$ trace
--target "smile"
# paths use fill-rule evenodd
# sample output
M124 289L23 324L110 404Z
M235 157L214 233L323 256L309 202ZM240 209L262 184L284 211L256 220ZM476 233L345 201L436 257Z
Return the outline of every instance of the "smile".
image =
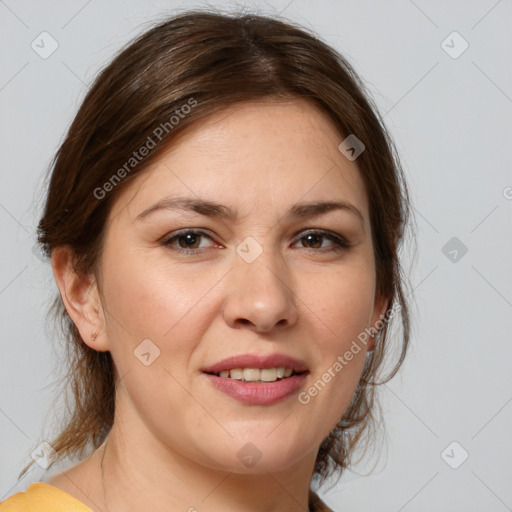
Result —
M270 405L281 401L299 392L309 372L296 373L292 370L281 367L261 369L250 368L225 370L218 374L212 373L203 373L215 389L242 403L253 405ZM278 378L278 371L283 376Z
M294 374L293 368L277 367L272 368L266 368L262 369L256 368L234 368L230 370L225 370L214 374L220 377L251 382L273 382L279 379L287 378ZM298 372L294 373L298 375Z

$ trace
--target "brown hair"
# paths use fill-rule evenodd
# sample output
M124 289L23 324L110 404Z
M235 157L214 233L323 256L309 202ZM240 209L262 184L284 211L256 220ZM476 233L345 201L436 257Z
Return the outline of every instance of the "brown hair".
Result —
M341 135L340 141L352 133L367 146L357 161L368 194L376 269L377 293L389 299L388 313L397 304L400 308L402 330L398 361L386 377L378 381L377 377L387 351L389 322L385 322L377 337L376 349L368 354L361 379L348 408L336 427L320 445L313 476L322 482L336 471L340 473L348 465L350 453L373 418L375 386L390 379L398 370L406 354L410 333L409 311L403 287L405 282L397 254L410 213L409 195L395 147L374 104L357 74L345 58L321 41L314 33L287 20L259 15L194 10L181 13L159 23L138 37L126 47L100 72L86 96L50 166L51 173L43 215L38 226L38 241L47 257L58 246L68 245L73 251L76 272L95 273L100 260L106 220L113 203L125 184L146 169L184 129L212 114L240 103L265 99L290 100L298 97L308 99L329 115ZM81 456L90 442L95 450L104 440L113 425L115 396L115 370L110 352L97 352L85 344L58 294L49 312L60 318L67 347L65 392L72 392L73 402L64 427L51 444L58 454L57 461L67 456ZM152 147L144 158L134 160L134 153L145 147Z

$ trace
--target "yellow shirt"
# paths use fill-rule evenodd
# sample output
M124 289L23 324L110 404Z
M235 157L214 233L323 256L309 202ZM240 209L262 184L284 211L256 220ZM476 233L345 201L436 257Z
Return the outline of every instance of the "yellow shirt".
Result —
M0 512L93 512L90 508L69 494L62 490L49 484L41 482L37 482L30 485L26 491L16 493L0 503ZM333 512L332 509L328 508L321 500L315 492L309 490L309 507L311 512Z
M90 508L69 494L62 490L49 484L41 482L37 482L30 485L26 491L16 493L0 503L0 512L93 512Z

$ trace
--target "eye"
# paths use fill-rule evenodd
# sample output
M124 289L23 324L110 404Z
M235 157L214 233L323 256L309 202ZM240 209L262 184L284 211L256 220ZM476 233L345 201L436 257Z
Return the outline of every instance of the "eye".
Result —
M325 230L309 230L298 239L302 243L302 247L306 249L309 248L317 252L327 253L327 252L348 250L351 247L344 237ZM212 238L206 231L187 229L176 233L162 242L163 245L168 247L175 251L187 254L198 254L206 247L201 247L202 238L212 240ZM322 247L324 240L329 240L334 243L330 246Z
M204 248L199 246L201 238L207 238L211 240L211 237L206 232L199 230L189 230L191 229L181 231L166 239L162 242L166 246L170 246L170 248L179 252L188 253L199 253L198 249ZM172 246L176 241L180 247Z
M306 245L315 246L314 249L318 252L326 252L347 250L350 248L350 244L342 237L328 231L320 230L309 230L299 238L299 242L302 242L303 248L313 248ZM334 245L322 248L322 241L326 239L332 241Z

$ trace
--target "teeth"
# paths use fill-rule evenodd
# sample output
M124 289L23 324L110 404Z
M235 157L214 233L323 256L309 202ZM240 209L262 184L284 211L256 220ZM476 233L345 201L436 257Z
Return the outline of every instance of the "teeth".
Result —
M239 368L221 371L218 375L222 378L229 378L237 380L242 380L252 382L262 381L263 382L273 382L279 379L290 377L294 369L282 367L273 368L258 369L256 368Z
M260 380L260 374L262 372L258 369L247 368L243 370L243 377L245 381L255 381Z
M241 369L231 369L233 370L228 370L230 378L238 380L243 380L243 370Z
M277 380L277 369L275 368L266 368L268 369L264 369L260 370L260 379L263 381L267 382L271 382Z

